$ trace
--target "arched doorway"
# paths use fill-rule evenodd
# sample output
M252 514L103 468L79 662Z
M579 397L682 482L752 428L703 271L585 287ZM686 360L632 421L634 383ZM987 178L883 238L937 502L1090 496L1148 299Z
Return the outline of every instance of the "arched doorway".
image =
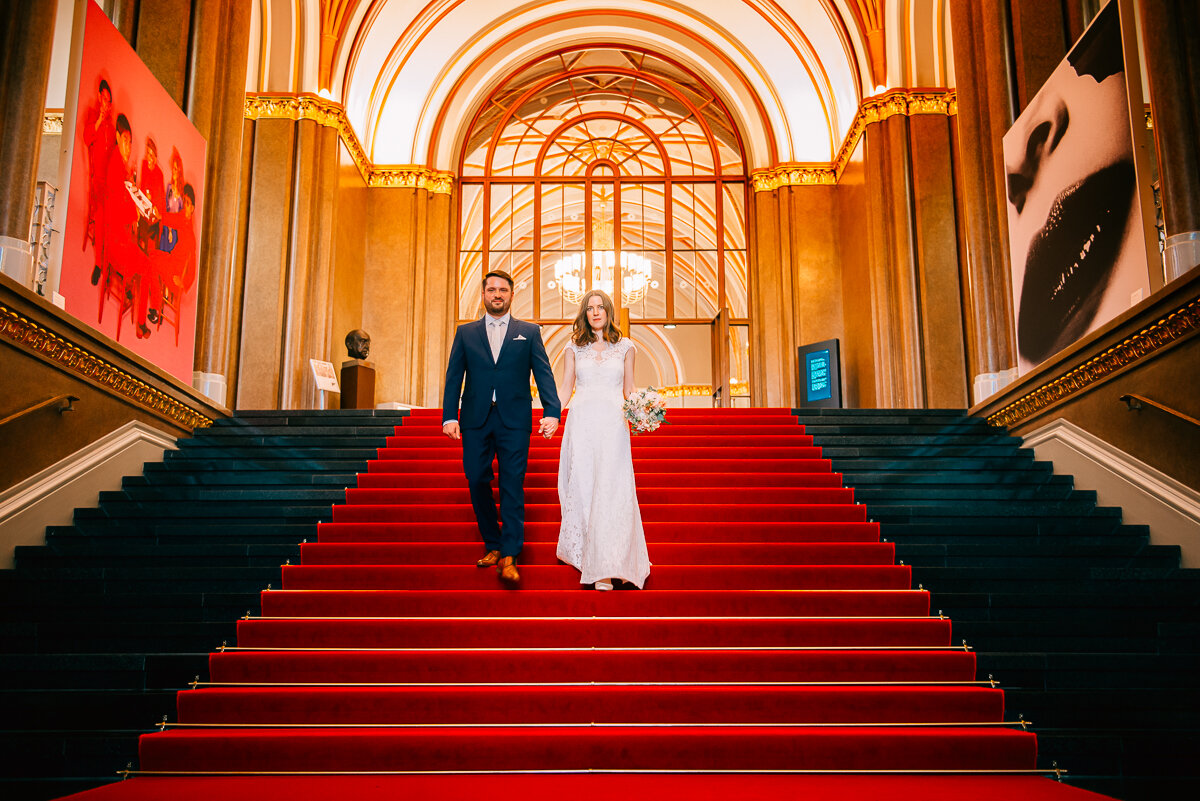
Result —
M660 56L625 47L586 46L546 55L505 79L480 108L465 141L461 159L458 318L464 322L480 315L478 281L490 268L508 271L517 283L514 315L543 325L547 349L556 361L565 343L580 297L590 288L602 288L612 296L640 350L638 384L664 387L676 405L728 405L748 396L747 178L740 135L717 95L687 69Z

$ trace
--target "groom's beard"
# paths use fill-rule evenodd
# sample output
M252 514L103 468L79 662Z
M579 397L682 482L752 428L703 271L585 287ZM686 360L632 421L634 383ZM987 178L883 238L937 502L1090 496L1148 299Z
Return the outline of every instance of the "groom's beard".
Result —
M488 313L496 317L500 317L507 313L511 305L511 298L507 299L496 299L490 300L485 303Z

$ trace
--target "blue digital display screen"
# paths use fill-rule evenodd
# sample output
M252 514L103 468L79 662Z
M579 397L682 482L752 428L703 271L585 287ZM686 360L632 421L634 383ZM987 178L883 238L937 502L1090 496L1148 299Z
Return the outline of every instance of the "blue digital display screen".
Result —
M832 395L830 364L830 351L826 349L805 354L806 364L806 392L808 401L813 401L829 399Z

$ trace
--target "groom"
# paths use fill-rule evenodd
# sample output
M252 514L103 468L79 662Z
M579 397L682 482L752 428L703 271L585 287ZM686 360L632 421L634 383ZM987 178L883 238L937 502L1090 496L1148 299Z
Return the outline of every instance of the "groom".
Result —
M499 566L501 578L513 584L521 580L516 561L524 542L524 480L529 454L532 425L532 400L528 381L532 370L546 415L540 419L539 432L548 439L559 425L560 404L539 326L513 318L508 312L514 296L513 280L509 274L498 270L487 273L482 284L483 318L458 327L451 350L445 381L443 412L443 433L451 439L462 441L463 463L475 516L487 553L476 563L478 567ZM498 460L501 528L491 490L493 457Z

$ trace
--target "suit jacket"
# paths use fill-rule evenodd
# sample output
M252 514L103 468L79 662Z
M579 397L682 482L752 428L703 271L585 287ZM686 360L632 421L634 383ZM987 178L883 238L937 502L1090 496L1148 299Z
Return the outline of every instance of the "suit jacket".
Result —
M511 317L498 360L493 361L487 334L485 317L459 326L455 335L446 372L442 421L458 419L463 429L482 427L487 419L494 391L501 422L507 428L532 430L532 397L529 384L530 372L534 376L546 417L560 418L561 407L556 390L554 378L541 336L540 326ZM461 413L458 400L461 386Z

